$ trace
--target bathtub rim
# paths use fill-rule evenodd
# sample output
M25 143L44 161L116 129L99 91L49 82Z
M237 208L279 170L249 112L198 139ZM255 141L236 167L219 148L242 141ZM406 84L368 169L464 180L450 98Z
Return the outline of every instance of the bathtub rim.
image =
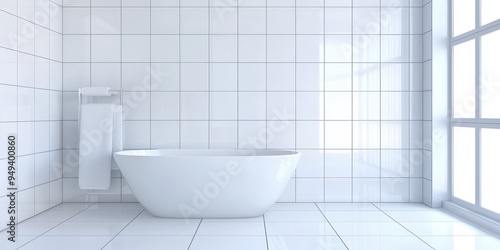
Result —
M129 149L112 153L114 157L153 157L186 158L196 158L209 157L207 158L222 157L224 158L229 157L256 157L260 158L263 157L267 158L294 156L299 156L303 154L297 151L289 150L261 149L196 149ZM208 152L233 152L233 154L198 154L186 155L164 154L153 155L147 154L132 154L132 152L139 152L137 151L150 152L156 151L165 152L182 152L180 151L189 152L197 152L201 151ZM257 152L257 155L249 154L238 154L238 152ZM274 153L272 154L268 154L258 155L259 152Z

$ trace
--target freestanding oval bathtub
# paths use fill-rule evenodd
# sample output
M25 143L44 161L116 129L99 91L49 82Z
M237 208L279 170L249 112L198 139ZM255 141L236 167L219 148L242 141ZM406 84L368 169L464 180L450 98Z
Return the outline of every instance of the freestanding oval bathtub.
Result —
M122 172L137 200L152 214L159 217L184 218L238 218L259 216L265 213L272 204L279 198L293 173L300 158L300 153L289 151L265 150L192 150L186 149L174 150L167 149L163 150L135 150L116 152L114 156Z

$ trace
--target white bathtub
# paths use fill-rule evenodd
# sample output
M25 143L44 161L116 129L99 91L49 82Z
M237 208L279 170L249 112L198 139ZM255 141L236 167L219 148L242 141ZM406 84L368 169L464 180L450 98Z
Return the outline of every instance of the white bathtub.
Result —
M297 152L269 150L183 150L135 150L118 152L114 154L117 163L136 198L149 212L158 217L189 218L237 218L261 216L280 197L296 167L301 155Z

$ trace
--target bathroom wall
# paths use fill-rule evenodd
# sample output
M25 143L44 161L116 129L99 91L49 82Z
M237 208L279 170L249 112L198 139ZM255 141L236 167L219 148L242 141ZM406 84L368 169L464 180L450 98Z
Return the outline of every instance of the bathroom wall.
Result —
M0 219L0 229L5 228L7 207L7 138L10 133L17 133L17 147L18 221L24 220L48 209L62 202L62 9L60 1L37 0L20 1L0 1L0 141L0 205L2 212Z
M68 0L64 2L63 49L63 116L64 202L93 201L124 202L136 201L119 172L113 173L110 191L85 191L78 188L78 170L77 89L86 86L107 86L121 91L122 95L96 101L114 101L124 105L126 116L124 125L125 149L152 148L273 148L296 150L303 153L303 158L280 201L299 202L421 202L423 186L423 110L425 95L423 81L423 16L422 0L191 0L119 0L102 1Z
M423 8L423 33L423 80L423 91L424 104L423 109L424 118L423 127L423 137L424 141L423 148L424 155L423 176L423 202L427 205L432 206L432 146L433 142L432 129L432 21L432 0L425 0Z

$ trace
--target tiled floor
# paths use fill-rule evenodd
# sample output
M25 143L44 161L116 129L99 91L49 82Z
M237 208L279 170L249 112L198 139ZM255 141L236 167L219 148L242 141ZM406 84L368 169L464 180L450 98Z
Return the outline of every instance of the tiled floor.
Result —
M105 204L65 203L20 224L18 230L19 240L19 249L55 250L130 249L152 250L156 249L225 250L252 250L269 249L276 250L363 249L417 250L432 249L484 249L489 250L500 249L500 240L441 211L429 208L421 204L375 203L277 203L262 217L243 219L169 219L153 217L138 203ZM5 232L1 231L0 249L6 249Z

